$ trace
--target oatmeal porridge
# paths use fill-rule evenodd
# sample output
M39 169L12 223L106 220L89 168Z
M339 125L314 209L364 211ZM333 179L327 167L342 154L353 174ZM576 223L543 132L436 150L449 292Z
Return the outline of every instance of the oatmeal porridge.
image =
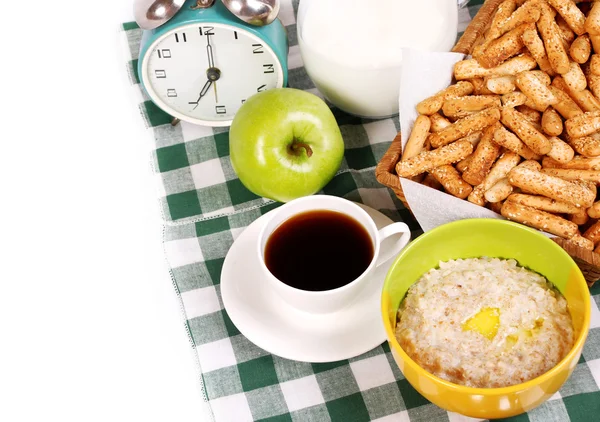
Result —
M398 322L395 333L401 347L420 366L436 376L461 385L484 388L502 387L524 382L545 373L557 364L573 346L573 327L566 300L543 276L519 266L514 259L474 258L441 262L439 268L431 270L420 278L409 290L398 311Z

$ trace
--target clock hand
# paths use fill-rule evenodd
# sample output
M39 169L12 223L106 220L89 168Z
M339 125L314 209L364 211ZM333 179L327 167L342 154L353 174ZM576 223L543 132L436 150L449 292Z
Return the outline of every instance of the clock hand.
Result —
M195 110L199 104L200 100L205 96L210 87L214 80L208 79L202 89L196 102L189 102L189 104L195 104L194 108L191 110Z
M207 48L206 46L207 51L209 68L213 68L214 66L214 59L213 55L212 46L210 42L210 35L207 35Z
M215 68L214 63L214 58L213 53L212 46L210 42L210 36L211 35L207 34L207 50L209 69L211 69ZM215 97L215 102L218 103L217 87L216 80L213 85Z

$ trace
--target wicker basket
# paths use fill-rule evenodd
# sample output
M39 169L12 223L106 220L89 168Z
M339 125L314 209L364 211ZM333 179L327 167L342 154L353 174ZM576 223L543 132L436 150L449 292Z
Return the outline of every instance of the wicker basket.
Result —
M389 148L376 167L376 177L379 182L393 190L396 195L409 210L410 208L403 193L399 178L395 172L395 167L401 156L402 150L400 133L398 133ZM470 54L472 48L476 41L484 32L492 18L497 8L504 0L486 0L466 29L452 51L464 54ZM600 254L584 249L560 238L552 238L555 242L563 248L574 260L578 264L590 287L600 278Z

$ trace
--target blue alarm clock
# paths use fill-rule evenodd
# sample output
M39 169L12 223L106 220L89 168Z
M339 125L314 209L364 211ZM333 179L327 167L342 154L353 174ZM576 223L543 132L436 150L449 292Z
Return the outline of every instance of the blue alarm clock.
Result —
M220 1L186 0L173 17L157 28L143 31L138 66L141 84L152 101L161 109L176 119L196 124L212 126L229 126L241 105L251 96L262 91L287 85L287 66L288 44L286 31L279 18L264 26L251 25L234 16Z

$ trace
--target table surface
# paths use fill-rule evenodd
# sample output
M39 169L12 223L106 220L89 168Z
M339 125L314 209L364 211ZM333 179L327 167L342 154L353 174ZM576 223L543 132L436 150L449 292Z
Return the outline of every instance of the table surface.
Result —
M149 153L152 141L145 129L126 74L119 31L121 22L133 20L132 0L103 0L101 8L98 2L63 1L60 8L53 2L28 2L36 11L24 21L18 18L5 20L0 32L14 41L4 44L0 79L3 83L5 129L0 174L4 196L0 210L3 226L0 241L4 259L0 259L0 329L3 344L0 354L0 420L21 421L55 420L68 421L210 421L200 388L197 369L162 250L162 229ZM3 11L13 17L24 16L23 5L14 2Z

